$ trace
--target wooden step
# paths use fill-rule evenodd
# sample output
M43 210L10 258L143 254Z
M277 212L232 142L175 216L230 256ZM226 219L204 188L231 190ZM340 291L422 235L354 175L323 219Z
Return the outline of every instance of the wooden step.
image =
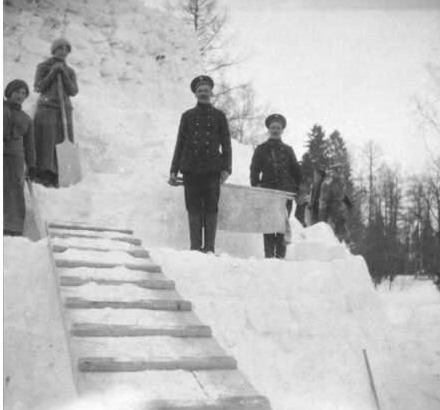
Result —
M78 277L84 279L95 279L100 280L104 279L115 280L119 280L136 281L146 279L151 279L168 280L164 274L160 272L151 272L137 271L132 269L128 269L122 266L110 268L90 268L86 267L72 268L58 268L57 271L59 277Z
M213 336L210 326L198 325L188 325L164 327L147 327L128 325L111 325L88 323L76 323L72 325L71 334L78 337L139 337L162 336L166 336L180 338L204 338Z
M78 381L78 390L80 395L84 395L102 393L106 394L110 390L119 390L123 386L129 386L137 391L142 404L141 407L133 406L133 408L148 409L144 404L152 400L167 398L169 400L206 400L206 395L197 380L194 378L193 373L181 370L169 371L120 372L106 373L84 372L79 374Z
M271 410L271 406L269 401L266 397L259 395L254 396L248 396L224 397L214 400L199 400L177 401L159 400L148 402L146 408L154 410Z
M161 358L146 360L139 358L90 357L82 358L78 360L78 368L80 372L134 372L155 370L164 371L183 370L187 371L208 370L214 370L227 369L232 370L237 368L236 360L230 356L211 356L213 357L190 358L186 357L176 358Z
M152 332L148 329L180 329L184 327L186 334L190 335L194 331L196 336L203 336L208 333L208 327L203 324L194 312L190 311L176 311L152 310L147 312L141 309L68 309L66 312L70 324L75 325L86 323L95 326L98 330L103 325L117 329L127 330L133 333L140 332L140 329L145 329L145 333ZM203 330L202 334L196 333L196 329ZM116 333L118 332L110 330L110 332ZM194 329L190 331L185 329Z
M77 246L73 245L67 246L68 245L62 246L64 245L53 244L52 249L54 253L61 253L65 252L69 249L81 250L85 251L106 252L112 252L118 249L96 247L92 246ZM149 252L141 248L137 247L134 249L124 250L122 251L136 258L147 259L151 258Z
M52 221L48 223L49 228L67 229L72 230L86 230L100 232L115 232L132 235L133 231L129 229L114 228L101 226L96 226L83 222L64 222Z
M66 297L65 299L64 306L69 309L104 309L108 308L115 309L138 309L153 310L176 311L188 311L192 310L192 305L190 301L182 300L156 299L152 299L125 301L96 300L90 299L85 299L73 297Z
M84 278L72 276L60 276L60 284L63 286L79 286L84 285L90 283L96 283L102 285L114 285L131 284L148 289L169 290L175 289L175 282L171 280L153 279L141 279L137 280L117 279L106 279Z
M55 261L56 267L63 268L73 268L84 267L104 269L105 268L112 268L120 266L126 267L127 269L138 270L146 272L155 272L160 273L161 269L159 265L152 264L148 263L143 264L119 263L100 261L91 261L68 259L56 258Z
M67 247L74 248L85 247L83 248L92 249L98 251L102 250L109 251L122 251L124 252L141 251L147 252L143 247L139 246L132 245L128 243L119 241L115 241L110 238L101 237L99 238L92 238L86 237L80 238L76 237L60 238L51 238L51 244L56 245L61 248Z
M104 285L91 282L80 286L63 286L61 289L62 296L70 303L74 304L91 302L92 303L113 303L120 304L121 307L133 303L141 303L158 300L177 302L182 302L183 299L179 293L172 289L150 289L138 286L130 283L126 284L112 285Z
M238 370L220 370L218 371L200 371L194 372L194 376L203 388L203 390L210 398L214 399L231 396L257 396L259 394L246 377Z
M123 358L129 358L133 357L140 358L147 361L158 358L180 358L227 356L227 354L214 338L210 337L188 337L184 338L165 335L155 335L157 336L106 337L72 337L72 352L75 360L84 357L106 358L110 357Z
M101 239L104 237L97 235L80 233L60 232L55 231L51 230L48 234L53 238L61 238L65 239L72 238L97 239ZM133 245L137 246L141 246L142 243L140 239L128 236L126 237L122 236L120 237L116 236L107 238L113 241L118 241L127 243Z

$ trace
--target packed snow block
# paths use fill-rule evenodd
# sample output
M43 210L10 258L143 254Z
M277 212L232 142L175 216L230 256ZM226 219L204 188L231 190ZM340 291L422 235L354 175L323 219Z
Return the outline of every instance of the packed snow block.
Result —
M5 409L44 409L64 403L76 396L70 356L63 320L60 302L46 240L35 243L23 238L5 238L4 243L4 401Z
M50 43L36 36L30 35L25 35L22 40L22 45L25 50L31 54L35 54L42 57L47 57L50 53Z

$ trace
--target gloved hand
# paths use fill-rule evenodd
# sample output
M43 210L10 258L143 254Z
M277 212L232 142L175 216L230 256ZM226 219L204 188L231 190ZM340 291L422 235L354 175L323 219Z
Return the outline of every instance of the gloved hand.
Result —
M172 186L177 186L179 185L178 182L176 173L170 173L169 180L168 179L168 184Z

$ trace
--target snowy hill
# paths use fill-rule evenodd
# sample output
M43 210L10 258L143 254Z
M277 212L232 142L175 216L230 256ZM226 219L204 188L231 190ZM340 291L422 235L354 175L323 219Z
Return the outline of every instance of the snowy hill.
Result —
M133 228L183 294L194 300L197 312L213 329L220 342L237 357L240 366L253 384L271 399L274 409L373 409L374 405L362 355L363 347L370 353L381 399L385 409L437 410L439 401L423 394L425 386L433 384L434 376L423 378L401 360L398 351L399 342L390 333L381 300L371 284L367 267L361 258L352 256L338 244L325 224L304 231L295 224L295 244L289 248L289 262L261 261L262 241L261 236L220 233L217 247L223 254L218 258L173 250L186 247L185 231L173 232L185 222L176 220L176 215L168 213L182 197L182 191L166 184L180 113L195 103L187 84L201 69L196 43L192 34L151 2L110 0L41 0L33 4L23 0L9 0L4 8L4 82L21 77L31 84L37 64L48 57L51 41L62 35L71 40L74 49L68 61L77 72L81 92L73 99L75 136L80 145L84 180L75 187L57 190L36 187L43 217L51 219L87 221ZM234 143L234 169L231 182L247 184L251 149ZM5 246L13 256L16 246L29 246L28 252L41 252L41 244L34 245L26 240L6 239ZM32 113L37 96L33 92L24 109ZM12 287L13 266L9 265L8 280Z
M38 63L49 57L50 41L62 35L71 40L73 49L68 61L77 72L80 92L73 100L75 137L80 145L82 165L84 169L84 181L76 187L55 192L39 187L38 194L44 216L53 219L88 220L134 227L137 233L142 236L148 245L166 245L167 204L179 194L166 184L178 125L181 113L194 105L194 98L189 89L189 82L201 69L195 38L180 24L163 11L146 7L139 1L133 0L124 2L108 0L86 2L45 0L31 6L25 1L10 1L14 6L5 6L5 50L4 83L19 76L31 83ZM232 180L247 183L251 149L235 143L234 160L247 165L235 167ZM34 92L24 108L33 113L37 95Z

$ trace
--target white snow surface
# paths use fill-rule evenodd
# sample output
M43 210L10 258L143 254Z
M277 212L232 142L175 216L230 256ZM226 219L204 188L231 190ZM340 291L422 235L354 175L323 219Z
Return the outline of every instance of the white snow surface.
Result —
M259 391L268 396L274 409L358 410L375 409L361 350L367 348L383 410L438 410L440 406L439 354L440 326L438 292L427 285L401 290L373 289L363 258L353 256L336 240L328 226L321 224L305 230L292 218L294 244L289 247L287 261L262 260L262 236L218 233L218 257L175 250L187 247L187 238L182 232L169 242L169 232L177 227L175 216L168 213L169 203L182 200L182 188L170 188L166 183L180 114L195 104L187 84L202 70L195 39L182 25L156 6L157 1L141 1L94 0L89 2L45 0L30 3L24 0L12 0L13 6L4 5L4 82L20 77L32 83L36 65L49 55L50 42L61 34L71 40L74 49L68 60L77 73L81 92L73 99L75 135L80 147L84 179L77 186L57 190L35 187L44 219L77 220L103 225L132 228L168 277L175 280L178 292L195 305L196 312L205 324L210 325L222 346L237 358L239 366ZM139 396L133 391L120 388L99 396L69 404L67 409L140 409ZM234 170L230 182L247 184L252 149L233 142ZM21 246L38 255L40 243L5 241L6 256L22 254ZM189 397L184 386L177 383L171 397ZM32 114L37 96L33 92L25 108ZM155 386L167 395L170 386ZM165 59L158 63L155 57L163 55ZM30 270L34 258L28 258Z

